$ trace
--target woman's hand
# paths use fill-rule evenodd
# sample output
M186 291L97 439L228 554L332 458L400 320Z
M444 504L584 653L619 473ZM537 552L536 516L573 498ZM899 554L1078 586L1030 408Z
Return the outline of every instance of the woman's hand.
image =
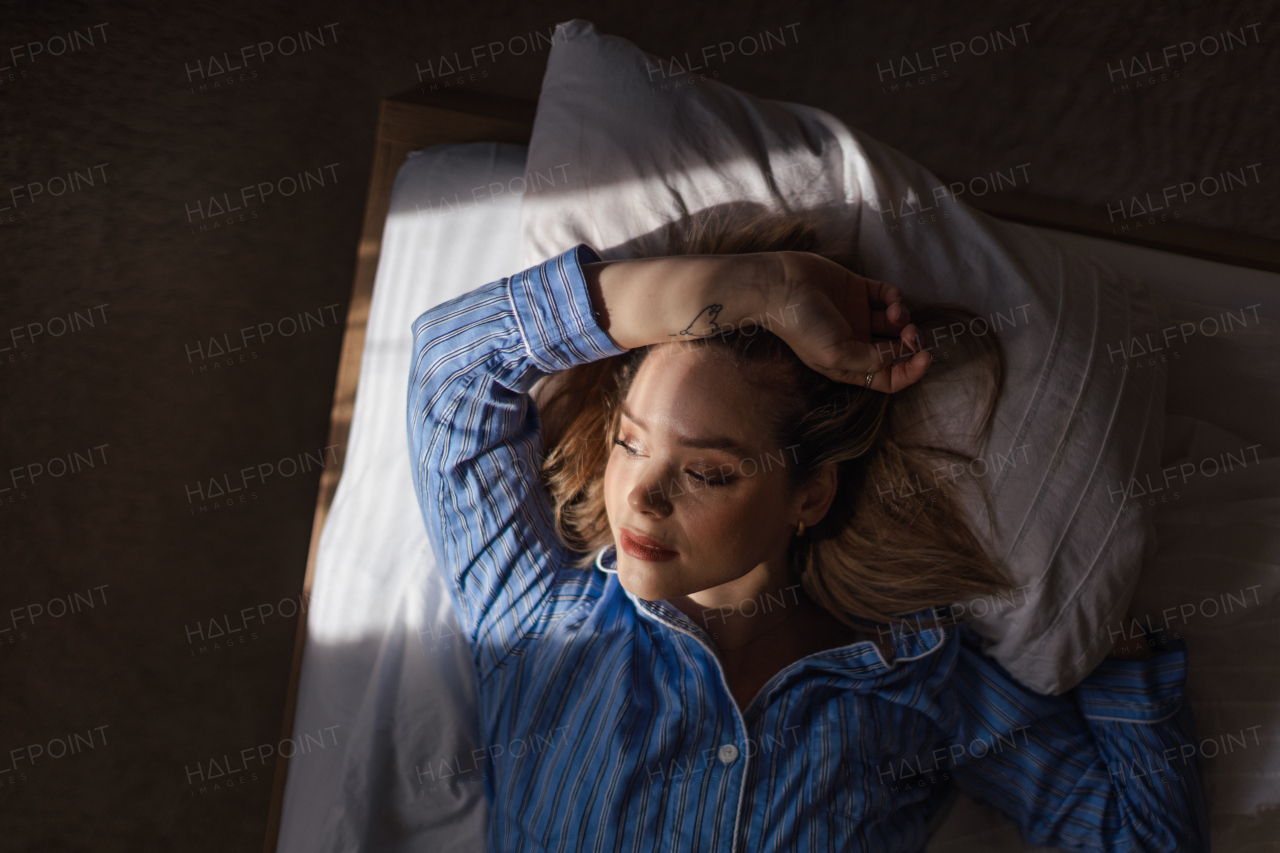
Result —
M921 379L932 360L930 353L921 351L916 327L910 323L910 314L896 285L864 278L819 255L802 252L774 252L782 266L782 283L771 295L784 301L783 309L791 323L771 329L785 340L808 367L840 382L865 385L867 374L874 374L869 388L888 393L900 391Z

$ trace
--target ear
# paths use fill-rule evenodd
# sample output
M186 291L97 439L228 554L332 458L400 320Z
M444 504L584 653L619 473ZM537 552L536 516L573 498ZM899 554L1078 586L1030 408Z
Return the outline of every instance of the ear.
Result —
M822 520L828 512L836 494L838 482L838 473L837 466L834 462L824 466L811 481L799 490L796 497L797 504L796 508L797 520L803 520L807 527L812 527Z

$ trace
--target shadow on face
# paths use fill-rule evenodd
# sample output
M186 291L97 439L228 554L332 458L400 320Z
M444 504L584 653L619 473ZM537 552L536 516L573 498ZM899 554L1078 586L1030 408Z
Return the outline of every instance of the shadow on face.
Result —
M605 504L612 532L618 547L618 575L623 587L644 600L660 600L690 594L735 581L766 563L782 568L804 497L789 482L787 466L795 463L795 449L780 447L766 415L787 402L780 394L753 383L733 359L709 346L665 344L655 347L643 361L627 395L604 475Z

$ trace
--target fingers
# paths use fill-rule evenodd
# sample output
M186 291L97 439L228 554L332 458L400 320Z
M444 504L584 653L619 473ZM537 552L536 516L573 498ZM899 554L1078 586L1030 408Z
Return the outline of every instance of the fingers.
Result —
M917 327L909 325L901 330L901 339L875 342L872 346L875 350L876 366L873 371L871 384L866 386L865 377L862 384L871 389L885 393L895 393L919 381L924 375L932 361L932 356L926 351L922 351Z
M922 379L932 361L932 355L927 352L918 352L908 360L895 363L875 374L870 389L886 393L896 393L914 384Z
M894 362L906 359L915 353L921 351L918 328L911 324L879 339L870 342L870 346L874 348L875 358L873 369L878 370L888 366Z
M897 362L907 360L917 352L916 348L905 345L899 341L874 341L870 346L872 357L868 369L872 371L879 371L887 368Z
M897 286L875 280L864 278L869 301L873 304L879 303L886 306L884 311L872 310L870 326L872 333L887 339L873 343L877 368L871 374L870 389L884 393L897 393L921 380L932 362L932 354L921 350L918 330L911 322L910 310L902 302L902 292Z
M881 281L860 277L865 284L867 294L871 302L888 306L902 301L902 292L897 286Z
M910 311L901 301L889 305L885 311L871 311L871 330L872 334L884 337L896 338L899 334L910 322Z
M883 393L896 393L914 384L923 378L933 360L931 354L926 351L912 353L908 351L909 358L879 367L872 363L871 369L854 369L826 372L829 376L843 382ZM874 352L873 348L868 347L869 352ZM868 361L865 357L861 361ZM870 376L870 383L866 380Z

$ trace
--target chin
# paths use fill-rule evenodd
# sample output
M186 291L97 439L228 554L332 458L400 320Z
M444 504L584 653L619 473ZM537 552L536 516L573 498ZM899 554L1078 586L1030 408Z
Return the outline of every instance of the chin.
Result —
M624 589L643 600L650 601L665 600L681 593L673 581L678 575L675 565L678 561L671 561L664 563L647 563L625 555L619 555L617 571L619 580Z

